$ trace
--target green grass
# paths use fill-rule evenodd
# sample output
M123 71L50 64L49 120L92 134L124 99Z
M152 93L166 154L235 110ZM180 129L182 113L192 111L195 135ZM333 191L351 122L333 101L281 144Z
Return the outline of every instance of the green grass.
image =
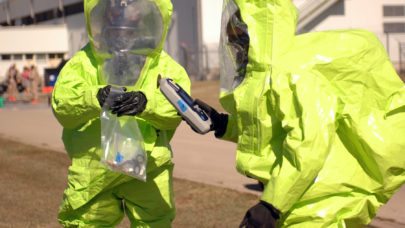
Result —
M0 138L0 200L1 204L0 211L0 227L60 227L57 222L57 212L67 180L67 169L70 163L67 155L49 150L26 145L13 141ZM172 227L237 227L246 210L257 202L258 198L254 195L242 193L227 189L179 179L174 179L175 200L177 211L177 216ZM125 219L119 227L129 227L129 221Z

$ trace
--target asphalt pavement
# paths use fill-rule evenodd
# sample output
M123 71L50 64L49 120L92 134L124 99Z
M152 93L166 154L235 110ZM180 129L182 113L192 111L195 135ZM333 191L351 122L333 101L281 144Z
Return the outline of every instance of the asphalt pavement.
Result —
M245 177L237 173L235 169L235 153L236 145L232 143L216 139L212 134L202 135L195 134L186 124L181 124L177 130L171 144L174 152L173 158L175 165L174 177L180 178L213 185L232 189L243 192L247 192L255 194L261 194L254 188L258 187L256 181ZM17 104L6 103L5 107L0 109L0 136L6 138L12 139L27 144L52 149L61 153L65 153L64 147L61 138L62 128L54 117L49 106L45 103L34 105L21 103ZM391 227L396 228L405 227L405 186L389 201L389 203L381 208L370 226L374 227Z

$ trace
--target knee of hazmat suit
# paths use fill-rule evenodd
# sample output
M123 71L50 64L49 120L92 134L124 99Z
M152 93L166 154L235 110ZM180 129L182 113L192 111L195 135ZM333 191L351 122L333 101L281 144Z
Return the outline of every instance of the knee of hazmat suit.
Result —
M226 132L222 139L237 142L237 169L244 175L255 178L266 185L261 199L271 204L283 213L279 225L300 227L329 226L342 226L369 223L380 206L387 202L405 181L405 156L401 155L405 147L405 87L395 71L382 45L372 33L362 30L348 30L317 32L295 35L297 16L296 9L290 0L224 0L220 46L221 50L221 87L220 100L223 107L230 113Z
M107 189L111 190L123 183L130 182L139 183L131 177L110 171L102 165L100 161L102 156L100 118L101 108L96 96L99 89L109 84L117 86L125 86L127 91L141 91L146 97L147 103L143 112L136 116L118 118L122 124L129 118L135 118L142 136L144 147L148 157L147 173L159 171L163 172L167 164L171 164L171 158L172 154L169 143L181 119L173 107L160 92L157 86L158 75L171 78L188 92L190 91L190 82L185 70L163 51L164 41L168 31L172 12L172 5L170 0L84 0L84 7L87 29L90 42L73 56L61 71L54 89L52 100L52 106L55 117L63 127L63 141L67 152L72 161L68 175L68 188L64 191L65 204L63 208L78 209L92 200L96 200L98 195ZM155 202L173 202L168 195L162 200ZM139 207L149 208L148 201ZM140 183L136 187L141 188L148 185ZM98 217L94 217L92 221L97 221ZM135 192L128 192L129 197ZM155 211L149 211L152 215Z

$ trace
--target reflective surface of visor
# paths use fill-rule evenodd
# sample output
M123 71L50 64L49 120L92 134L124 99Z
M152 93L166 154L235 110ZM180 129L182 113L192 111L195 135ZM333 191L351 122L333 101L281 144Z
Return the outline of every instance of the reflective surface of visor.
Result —
M145 0L101 0L90 13L90 24L95 48L102 53L125 52L131 52L135 54L147 55L157 48L162 39L163 27L163 20L160 12L157 6L153 1Z
M221 60L221 88L227 91L231 91L237 87L243 80L245 76L247 64L248 64L249 38L247 25L242 21L239 9L233 1L229 1L222 17L221 42L220 46Z

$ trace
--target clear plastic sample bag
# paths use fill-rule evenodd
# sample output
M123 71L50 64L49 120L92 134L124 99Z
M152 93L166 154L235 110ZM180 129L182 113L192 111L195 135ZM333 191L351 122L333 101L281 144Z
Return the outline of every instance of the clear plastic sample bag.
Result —
M136 120L134 117L130 117L124 116L119 118L109 110L110 100L120 92L111 92L103 108L101 116L101 143L104 154L101 162L108 166L111 170L123 173L143 181L146 181L146 175L147 155L144 148L144 142Z

